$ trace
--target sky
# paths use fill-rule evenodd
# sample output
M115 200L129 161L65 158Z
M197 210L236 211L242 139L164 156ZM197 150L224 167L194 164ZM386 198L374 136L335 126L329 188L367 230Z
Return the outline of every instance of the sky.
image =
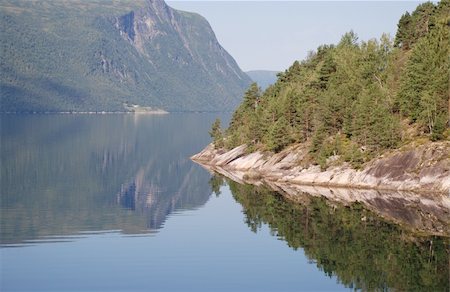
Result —
M243 71L256 70L267 70L284 71L296 60L303 60L307 55L308 51L314 50L321 44L336 44L344 33L352 30L358 34L360 40L368 40L372 38L379 38L384 33L388 33L394 38L399 18L404 13L413 11L420 2L416 1L288 1L221 1L211 0L195 1L179 0L166 2L175 9L199 13L208 20L222 46L233 56Z

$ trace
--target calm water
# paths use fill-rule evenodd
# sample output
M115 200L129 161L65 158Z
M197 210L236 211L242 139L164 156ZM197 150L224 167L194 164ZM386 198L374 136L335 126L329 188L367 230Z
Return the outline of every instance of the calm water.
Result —
M449 260L448 239L436 237L418 237L359 206L345 207L330 203L320 198L310 198L301 204L294 204L273 191L238 184L213 176L187 158L202 149L209 141L208 131L216 115L208 114L174 114L163 116L135 115L7 115L1 117L1 275L1 290L54 291L142 290L151 291L334 291L353 289L374 290L390 289L426 291L448 291Z

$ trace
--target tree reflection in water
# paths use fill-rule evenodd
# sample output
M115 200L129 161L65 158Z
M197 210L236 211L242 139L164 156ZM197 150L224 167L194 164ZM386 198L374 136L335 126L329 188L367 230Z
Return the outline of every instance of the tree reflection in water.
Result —
M253 232L258 232L262 224L267 224L273 235L283 240L294 250L301 248L312 263L329 276L336 275L341 283L350 288L366 290L437 291L449 291L449 237L419 235L384 220L376 214L368 210L361 203L355 203L350 206L346 206L318 197L302 195L302 203L294 203L282 195L267 188L241 184L228 180L233 196L243 207L246 223ZM213 183L218 184L216 177Z

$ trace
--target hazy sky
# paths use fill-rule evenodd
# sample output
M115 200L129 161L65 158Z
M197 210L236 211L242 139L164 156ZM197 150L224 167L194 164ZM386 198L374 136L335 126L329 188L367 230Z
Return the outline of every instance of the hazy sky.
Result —
M286 70L294 61L303 59L308 51L316 49L321 44L337 43L343 34L353 29L362 41L372 38L379 38L384 31L394 37L398 20L404 12L413 10L420 2L414 1L350 1L346 2L338 1L279 1L275 2L261 1L185 1L166 1L170 6L180 10L196 12L205 17L211 25L220 43L235 59L243 71L262 69L269 70Z

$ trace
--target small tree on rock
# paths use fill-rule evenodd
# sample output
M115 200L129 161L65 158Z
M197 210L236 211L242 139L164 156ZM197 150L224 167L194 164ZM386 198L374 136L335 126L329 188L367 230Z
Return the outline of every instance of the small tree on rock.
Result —
M223 135L221 127L221 122L219 118L217 118L213 124L209 133L213 141L215 148L220 148L224 147Z

